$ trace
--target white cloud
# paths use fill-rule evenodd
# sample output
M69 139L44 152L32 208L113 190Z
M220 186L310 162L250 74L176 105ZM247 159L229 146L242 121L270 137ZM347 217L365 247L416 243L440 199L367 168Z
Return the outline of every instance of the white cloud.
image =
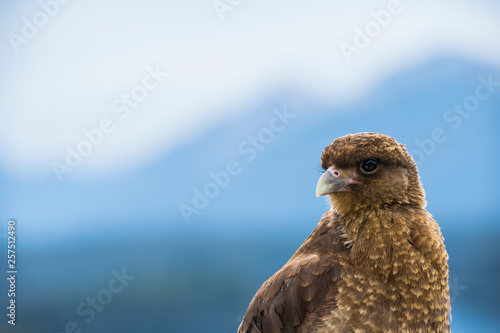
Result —
M387 8L387 1L374 1L333 3L329 1L301 2L275 1L271 3L260 0L244 1L221 22L210 1L130 1L73 1L62 7L27 45L20 45L18 54L11 52L3 57L0 84L2 89L0 123L2 153L13 168L25 171L50 170L50 161L64 159L66 145L74 146L82 139L81 130L96 127L103 117L116 119L117 130L88 158L82 169L99 171L139 163L175 147L223 118L236 116L246 110L246 106L284 84L295 87L304 95L330 104L347 103L369 91L385 78L405 68L413 66L443 54L467 58L500 68L500 44L494 31L500 31L500 12L497 5L490 2L422 1L401 1L402 12L393 17L391 21L351 63L347 64L338 44L353 41L356 27L362 28L373 19L370 12ZM146 67L158 64L173 75L147 97L127 120L121 122L111 111L111 102L141 82ZM31 17L39 7L35 4L21 8L4 8L0 16L10 18L3 27L5 37L8 32L20 33L22 16Z

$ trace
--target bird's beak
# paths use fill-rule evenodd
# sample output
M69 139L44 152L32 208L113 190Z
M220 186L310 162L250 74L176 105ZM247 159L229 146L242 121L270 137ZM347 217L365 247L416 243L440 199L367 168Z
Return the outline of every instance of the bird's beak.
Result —
M325 172L320 178L317 185L316 192L316 197L329 194L343 190L346 185L353 184L362 184L361 182L354 180L350 177L346 177L342 172L332 166L327 170Z

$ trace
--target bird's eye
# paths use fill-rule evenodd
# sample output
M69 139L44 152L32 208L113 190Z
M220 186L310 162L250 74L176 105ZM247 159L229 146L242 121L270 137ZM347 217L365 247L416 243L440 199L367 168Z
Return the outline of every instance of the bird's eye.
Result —
M376 170L378 166L378 162L374 159L368 159L361 164L361 167L364 172L370 173Z

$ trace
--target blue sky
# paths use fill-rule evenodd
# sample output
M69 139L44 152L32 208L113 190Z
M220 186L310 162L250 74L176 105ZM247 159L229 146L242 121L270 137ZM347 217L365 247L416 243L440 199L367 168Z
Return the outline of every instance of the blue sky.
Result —
M33 24L43 8L35 1L19 5L3 4L2 77L1 149L10 172L47 173L51 162L61 160L65 155L67 145L74 147L82 138L82 131L97 127L102 119L109 118L117 123L115 130L93 154L74 177L134 168L172 150L222 121L239 117L266 96L291 87L304 97L332 107L353 103L368 94L390 77L409 70L436 57L451 55L496 68L500 65L498 55L500 47L494 31L499 31L498 4L490 1L469 2L445 2L419 1L342 3L334 5L326 1L309 3L279 1L272 4L263 1L243 2L224 14L222 22L211 1L161 2L109 1L104 4L95 1L62 3L54 13L32 38L25 38L26 43L14 42L27 30L24 18ZM113 103L142 83L149 67L170 74L142 100L126 120L114 111ZM365 43L357 31L369 31L393 6L389 3L398 3L396 14L391 14ZM346 57L342 50L342 44L349 44L360 52Z
M320 174L319 157L324 147L337 137L350 133L373 131L388 134L405 144L417 161L428 200L428 209L441 225L450 253L452 274L469 288L455 302L458 315L453 332L464 332L481 320L484 333L499 323L488 312L498 295L495 286L498 274L499 201L500 117L500 4L494 1L359 1L355 3L267 1L68 1L44 0L0 4L0 173L0 221L17 218L25 259L26 280L23 289L41 291L22 295L32 327L56 331L75 315L75 306L105 283L110 271L124 266L142 273L129 301L122 301L88 329L93 332L139 328L142 323L115 319L130 310L130 304L152 301L149 319L160 327L165 319L188 331L199 331L190 316L212 320L213 331L232 330L258 285L282 264L314 228L328 206L324 198L316 198L314 191ZM58 311L41 310L41 305L57 283ZM62 269L57 281L49 281L56 260ZM188 206L197 212L186 217L181 208ZM470 309L484 309L484 321ZM215 281L224 281L233 288L231 292ZM470 246L484 240L485 246Z

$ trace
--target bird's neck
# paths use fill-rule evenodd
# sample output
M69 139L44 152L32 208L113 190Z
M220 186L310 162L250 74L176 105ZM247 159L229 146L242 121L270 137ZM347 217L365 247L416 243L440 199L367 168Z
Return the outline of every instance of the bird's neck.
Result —
M342 215L337 213L336 221L343 232L342 237L344 244L349 250L351 261L356 265L362 267L369 267L376 274L384 278L389 278L393 271L395 263L404 256L408 255L411 245L408 241L410 239L411 225L411 220L407 217L418 213L418 209L410 208L401 208L387 207L383 208L362 211L357 214Z
M328 197L331 203L332 211L342 216L360 216L372 214L376 212L391 211L402 208L418 209L422 210L426 207L425 194L417 178L410 180L410 186L413 189L407 191L402 195L395 197L390 197L379 195L371 195L367 196L360 192L354 191L341 191L330 194Z
M332 208L332 212L338 225L350 236L353 241L357 241L360 235L368 233L377 233L382 232L387 233L395 228L403 232L409 232L411 222L406 217L416 214L420 214L423 210L418 207L397 205L388 205L384 206L379 206L375 208L368 206L361 209L351 210L344 214Z

